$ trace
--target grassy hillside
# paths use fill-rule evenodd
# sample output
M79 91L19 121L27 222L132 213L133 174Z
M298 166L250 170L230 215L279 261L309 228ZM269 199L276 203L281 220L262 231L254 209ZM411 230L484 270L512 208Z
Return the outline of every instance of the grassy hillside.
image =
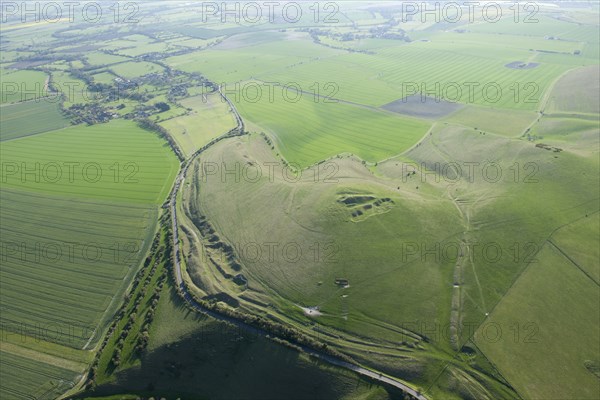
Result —
M597 114L600 108L600 101L595 93L600 91L600 66L596 65L592 65L571 71L559 80L553 89L550 95L551 96L549 109L554 112L576 112L593 113Z
M132 392L148 396L188 399L250 399L258 397L269 399L289 398L294 399L364 399L377 400L400 399L400 393L389 393L383 388L365 381L352 373L328 366L268 339L243 332L234 327L195 313L183 305L171 286L167 285L159 303L150 334L150 340L147 352L142 358L140 365L118 373L115 382L99 386L95 391L95 396L115 393ZM111 396L115 399L129 398L125 396Z
M600 322L596 306L600 300L597 283L589 279L553 245L547 243L537 257L537 263L532 263L493 312L488 320L477 333L476 341L485 353L492 358L498 367L513 384L522 397L533 399L562 399L566 398L589 399L597 398L600 387L597 374L599 362L600 347L596 339L600 334ZM588 240L589 245L596 240Z
M236 124L231 109L215 95L199 96L217 84L241 113L247 135L225 139L201 154L188 170L176 203L184 280L192 294L228 313L255 314L347 355L360 364L405 381L432 399L464 400L593 398L599 391L600 350L598 342L599 143L600 41L597 6L588 4L536 4L502 5L503 18L491 23L477 6L472 21L464 10L461 21L437 23L430 13L403 11L401 3L305 3L301 20L293 24L282 15L240 24L216 14L203 21L203 3L142 3L134 11L136 22L120 23L132 8L105 7L102 21L75 20L25 22L13 15L2 27L0 110L2 167L0 225L2 240L0 276L0 395L2 399L69 397L85 386L98 388L79 397L262 398L393 399L398 394L320 362L274 340L256 337L187 310L166 280L171 246L166 229L150 244L159 221L169 227L167 212L159 212L180 165L164 138L189 155ZM62 104L29 100L46 95L46 85L63 93ZM162 139L138 127L136 120L166 136Z
M279 318L327 332L351 353L360 345L343 343L353 333L385 355L388 346L409 350L412 338L421 336L434 347L414 342L433 353L462 349L473 335L474 327L485 326L486 319L542 248L555 230L598 211L596 176L585 172L597 170L597 160L567 143L561 150L549 151L530 142L453 125L435 124L430 135L405 154L369 168L351 157L336 157L290 176L269 146L269 139L259 135L219 143L203 154L194 173L198 181L187 186L182 199L187 203L186 259L191 278L205 296L225 291L236 300L227 301L232 305L277 314ZM431 385L447 373L433 361L426 361L432 371L419 367L412 379ZM249 280L247 286L236 284L231 277L240 272ZM577 377L562 375L566 386L575 384ZM348 279L349 287L334 284L337 278ZM478 342L483 352L494 361L496 356ZM592 224L587 229L590 238L598 237ZM534 199L545 193L543 209ZM307 313L306 307L317 307L317 314ZM486 168L493 154L494 171ZM197 247L198 238L204 239L204 248ZM229 251L219 242L231 244ZM459 371L447 379L458 379ZM595 274L595 268L582 268ZM265 166L276 165L271 172ZM469 173L468 164L476 165ZM243 196L243 203L234 200Z

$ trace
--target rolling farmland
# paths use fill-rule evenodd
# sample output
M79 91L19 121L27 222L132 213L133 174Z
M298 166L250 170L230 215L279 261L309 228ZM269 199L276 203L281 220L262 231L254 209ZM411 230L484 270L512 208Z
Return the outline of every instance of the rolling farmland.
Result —
M127 62L122 64L116 64L111 66L111 70L118 75L124 78L128 79L133 78L137 76L152 73L160 73L163 69L155 64L144 62Z
M554 244L546 244L539 254L537 263L532 264L494 311L489 322L505 328L501 337L497 331L478 332L476 339L484 351L494 359L500 369L524 396L534 398L567 398L594 399L600 389L599 382L593 371L597 370L598 362L596 356L600 350L596 340L600 323L595 307L600 299L598 295L598 283L589 279L568 260ZM495 344L483 339L485 334L493 340L499 339ZM566 324L558 326L551 322L558 319ZM542 349L550 345L555 351L547 352ZM514 375L515 368L523 372L518 376ZM566 377L556 382L556 377L561 375Z
M81 371L73 371L54 366L50 364L43 364L38 361L25 358L2 351L0 354L2 361L0 364L0 373L3 383L0 389L0 394L5 398L27 398L31 396L38 399L53 399L72 387L76 384L77 378Z
M422 365L435 365L444 352L468 349L496 360L503 347L475 334L470 327L497 324L508 331L507 314L524 324L531 320L527 310L513 308L499 319L493 317L511 300L514 283L529 275L532 255L548 246L549 234L579 219L594 215L598 211L595 177L584 172L597 170L598 127L595 88L597 65L583 68L579 76L569 70L598 61L588 52L586 30L570 31L572 41L551 41L534 26L513 36L491 32L431 32L426 40L396 44L369 52L347 54L331 49L319 57L283 65L273 61L269 70L249 60L250 72L213 70L209 64L171 64L202 71L222 82L251 131L262 134L217 144L201 156L190 179L198 180L184 188L184 246L190 279L204 297L227 292L226 304L262 313L274 306L277 316L296 326L313 323L333 337L344 331L343 337L332 341L356 356L363 341L426 347L428 355L397 361L392 350L384 350L378 368L429 381ZM469 82L496 88L503 94L497 100L480 90L449 98L466 106L429 123L405 116L376 112L375 108L413 94L429 96L420 107L438 108L435 98L450 95L444 88ZM455 381L463 399L466 393L479 393L475 398L494 398L493 389L479 387L477 372L444 371L441 365L436 383L428 388L433 396L446 396ZM497 181L476 168L474 181L463 173L426 178L448 163L485 165L493 160L504 172ZM521 396L536 398L543 390L521 386L529 378L548 388L544 396L560 392L543 381L557 372L510 378L499 364L499 371ZM570 246L586 237L598 237L594 225L586 222L587 230L569 230ZM596 110L596 114L583 119L543 113L547 110ZM293 263L276 250L291 244L304 251ZM254 45L275 59L283 51L276 41ZM594 370L596 349L587 343L589 363L579 359L578 371ZM327 247L334 259L313 258L315 243ZM274 259L265 260L265 252L274 232L278 232ZM587 389L579 394L587 399L596 388L590 371L586 371ZM306 169L285 180L285 161ZM231 42L241 60L254 46ZM582 245L565 252L590 260ZM501 251L497 259L481 252L481 245ZM303 90L301 100L291 99L287 87ZM537 193L546 193L543 211L533 201ZM460 248L453 259L437 249ZM351 283L347 289L333 284L340 276ZM333 91L315 92L317 87L334 82ZM486 361L477 360L478 369L494 370ZM248 280L242 286L231 277L240 273ZM328 186L322 178L333 170L335 179ZM575 372L563 378L571 384L578 382ZM542 319L534 321L540 330L551 321ZM419 175L407 179L406 164ZM224 58L228 40L218 46ZM267 178L265 165L277 165ZM588 341L599 334L584 330ZM287 47L302 49L298 40ZM533 63L533 68L522 68L520 63ZM268 85L276 85L271 98ZM389 240L364 240L384 236Z
M62 114L57 102L43 101L34 101L24 102L11 105L6 105L2 106L2 115L0 120L2 124L3 128L0 140L3 141L37 134L63 128L69 125L68 121Z
M0 50L0 202L0 398L6 399L170 398L388 400L596 399L600 394L599 267L600 42L597 4L550 1L544 3L475 5L475 15L466 15L467 8L440 4L441 18L404 1L288 3L250 21L247 4L224 12L217 3L183 2L98 5L105 13L95 22L85 15L26 23L16 9L3 15Z
M1 70L0 75L2 82L2 87L0 93L0 104L9 103L16 103L25 101L38 99L47 95L46 82L48 77L44 73L37 71L9 71Z
M210 140L223 134L235 127L235 120L229 110L229 106L221 99L220 95L213 93L214 94L202 95L188 98L181 102L182 106L189 110L186 115L180 116L163 121L160 125L168 130L182 149L185 154L189 155L210 141Z
M119 304L121 297L147 248L156 226L157 209L169 188L169 183L176 171L176 162L158 138L138 128L132 122L114 122L107 126L75 127L3 143L1 151L3 161L2 208L0 215L2 222L2 323L3 329L19 334L23 326L42 339L78 349L90 349L94 347ZM9 382L14 370L3 364L2 382ZM41 375L54 380L56 375Z
M331 101L325 98L316 98L309 93L300 93L284 88L275 88L275 94L271 101L261 85L248 83L248 91L257 86L261 98L257 101L245 99L236 104L242 116L257 126L256 130L268 133L273 137L278 149L289 162L305 167L340 153L352 153L369 162L374 162L397 154L407 149L427 132L428 124L419 120L398 116L394 114ZM286 95L299 99L293 102L284 100ZM326 133L321 128L326 119Z

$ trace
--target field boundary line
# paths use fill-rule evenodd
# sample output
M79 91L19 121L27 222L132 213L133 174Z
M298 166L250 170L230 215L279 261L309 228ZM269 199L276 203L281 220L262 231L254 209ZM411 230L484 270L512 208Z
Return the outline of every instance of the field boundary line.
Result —
M13 343L5 342L0 343L0 351L8 353L34 361L63 368L79 374L83 373L87 368L87 364L72 360L56 356L37 350L28 349Z
M548 243L550 243L554 248L560 252L562 256L572 263L574 265L588 278L596 285L600 288L600 283L598 282L587 272L574 260L564 251L550 239L548 239Z
M491 316L496 307L501 304L503 299L509 294L516 283L527 270L534 264L535 256L541 252L544 247L545 243L550 241L555 232L564 227L574 223L584 218L588 217L588 215L584 215L580 217L559 226L552 231L543 242L544 244L540 246L536 252L532 255L532 259L514 279L504 294L492 307L488 312L488 315ZM461 350L457 350L454 354L451 360L448 361L441 369L438 375L428 387L427 386L426 392L430 390L441 377L443 373L448 367L452 360L458 356ZM473 339L479 327L484 322L482 321L473 332L473 334L464 341L463 345L470 341L475 344L477 343ZM497 371L506 381L512 388L511 382L506 379L498 368L493 364ZM512 389L522 398L521 394L514 388ZM593 215L600 212L600 209L590 214ZM484 352L480 350L483 355L487 358ZM586 202L581 204L586 204L590 202ZM489 318L488 316L484 320Z
M205 308L194 300L194 296L189 293L184 280L180 259L180 251L177 215L177 197L188 169L199 155L216 143L222 140L244 132L244 122L231 101L223 94L219 87L219 92L229 105L237 120L238 126L224 134L214 139L195 152L183 162L168 199L165 205L171 212L172 243L173 265L176 285L183 300L197 311L208 315L216 319L232 323L240 327L246 328L267 335L272 335L268 332L254 327L244 322ZM335 366L356 372L358 374L389 385L409 394L419 400L429 400L423 394L398 378L392 377L370 368L366 368L360 365L351 363L303 345L299 345L306 353Z
M579 68L580 67L575 67L569 69L565 71L553 80L544 93L539 105L541 109L537 110L539 116L521 132L521 137L527 134L535 125L539 123L544 116L546 116L545 111L549 103L551 98L551 94L555 87L558 82L569 73Z

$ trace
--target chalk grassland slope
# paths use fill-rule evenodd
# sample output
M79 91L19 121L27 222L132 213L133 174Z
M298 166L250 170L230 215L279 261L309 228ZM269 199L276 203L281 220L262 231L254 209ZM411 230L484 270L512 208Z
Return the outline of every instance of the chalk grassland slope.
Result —
M235 119L230 111L229 106L216 92L205 96L197 96L184 99L180 101L181 105L188 110L186 115L169 119L160 123L160 125L167 129L186 155L190 155L196 150L201 147L212 139L225 133L236 126Z
M436 163L442 166L454 161L461 166L462 180L453 183L457 176L450 175L439 183L447 186L447 195L456 205L462 216L465 227L464 240L470 244L468 262L456 266L459 279L464 279L456 296L461 301L457 307L459 317L465 322L480 322L499 300L528 263L532 256L545 242L554 230L583 216L598 211L597 160L567 146L559 153L537 147L532 143L464 129L447 128L434 135L406 155L431 170L436 170ZM497 257L487 256L477 244L492 246L501 251ZM493 161L500 166L501 177L484 168L490 161L493 153ZM468 172L467 163L478 163L472 172ZM544 199L543 210L537 206L541 195Z
M597 199L581 209L584 199L592 200L598 196L598 142L600 133L598 115L597 67L586 67L570 72L558 81L551 95L550 111L554 114L546 114L531 128L531 133L537 142L564 149L557 158L563 160L560 167L540 164L539 169L545 178L535 185L540 189L553 185L557 186L555 191L542 190L545 210L552 211L552 203L571 204L571 211L563 212L563 224L554 224L554 230L547 229L545 240L536 246L534 257L529 257L527 268L489 316L489 322L500 328L502 332L480 329L476 337L477 344L523 397L537 399L596 398L600 390L597 372L600 368L599 325L597 305L600 300L599 290L598 243L600 236ZM546 222L559 216L559 209L543 217ZM566 201L567 192L577 193L579 198ZM539 223L523 221L525 228L530 229ZM494 340L483 340L493 334Z
M597 177L598 161L565 146L560 153L537 147L532 143L479 132L463 127L437 124L427 138L404 156L380 163L373 172L349 157L330 159L338 181L333 184L314 180L315 172L307 168L303 179L296 183L286 182L279 168L274 169L275 182L270 182L264 165L278 161L260 136L220 143L203 155L200 162L238 170L238 175L217 173L185 193L184 200L192 203L188 215L193 222L202 225L201 216L206 216L219 238L231 244L243 263L241 269L224 269L229 274L243 273L250 281L246 289L227 283L222 271L205 273L212 260L200 254L190 260L189 270L195 283L209 294L222 289L238 299L250 298L262 304L273 304L297 321L307 321L298 305L319 308L318 322L339 331L355 333L379 343L403 343L412 333L426 337L440 349L460 349L473 335L472 327L481 324L528 264L533 252L542 247L553 230L598 210ZM438 165L488 162L491 153L503 172L500 179L477 167L472 178L467 175L467 168L457 173L450 170L441 173ZM302 258L291 261L276 251L274 259L268 259L265 245L275 238L280 250L290 243L302 250ZM321 258L314 258L315 243L323 247L333 243L340 252L324 252ZM408 161L416 162L416 174L408 176L403 164ZM499 249L498 258L482 251L483 244ZM335 278L349 279L350 287L343 289L335 285ZM447 330L446 336L426 329L432 326ZM258 165L264 174L258 182L253 181ZM421 168L439 171L429 178ZM544 208L537 203L540 193L544 194ZM256 244L262 248L262 257L256 258ZM575 377L566 375L559 378L571 382Z
M538 113L532 111L510 110L470 105L443 119L454 124L462 125L478 129L484 132L489 132L504 135L510 137L520 137L527 128L533 122L539 117Z
M0 141L3 141L50 131L66 127L70 125L69 121L62 115L57 101L47 101L43 100L37 101L31 101L9 105L5 105L0 108L0 122L2 129L0 136Z
M361 399L382 400L400 398L397 392L388 392L380 386L368 382L349 372L317 362L294 350L198 314L188 309L177 296L172 285L167 285L160 299L150 334L149 350L142 358L141 365L118 373L115 382L100 386L95 390L96 395L109 395L115 393L137 393L141 395L174 398L232 399L236 398L287 399L325 398L330 399Z
M600 82L598 66L587 66L570 71L558 80L555 86L548 96L548 106L545 112L527 132L527 137L538 142L561 148L566 147L583 156L597 156L600 137L599 133L600 123L600 100L598 94L598 89Z
M599 146L600 138L598 133L599 127L598 117L591 117L591 119L583 118L576 116L572 118L567 118L555 115L546 115L534 125L529 132L530 137L535 138L538 142L560 148L568 147L572 151L582 155L597 155L599 151Z
M184 190L183 202L188 205L187 214L191 221L184 230L192 244L186 251L187 268L195 284L207 295L227 300L227 296L220 297L218 292L224 292L244 309L268 315L304 329L318 329L322 336L357 352L390 352L394 370L383 369L404 378L429 384L422 357L426 357L425 347L429 348L413 330L421 331L421 324L404 329L410 320L430 321L449 319L449 308L443 307L444 301L450 301L443 283L451 279L451 264L440 266L433 262L417 263L402 254L402 246L387 246L385 241L375 242L367 238L391 234L400 242L409 241L416 232L435 236L432 240L443 240L430 225L416 223L424 206L449 230L460 222L453 215L452 206L404 185L401 192L389 182L377 180L356 158L333 159L334 163L321 165L315 182L315 169L304 170L302 179L293 183L283 178L280 163L269 177L265 166L279 163L262 137L254 135L247 141L238 139L217 145L202 156L200 164L217 162L231 170L235 164L245 169L248 165L261 166L264 173L259 182L253 183L230 175L224 178L220 175L199 179ZM236 271L226 259L207 247L217 247L206 242L206 247L198 246L196 226L201 225L204 214L213 225L216 235L225 243L230 243L243 266ZM242 274L249 280L246 289L235 284L223 274ZM320 307L316 321L306 317L301 307ZM346 288L335 284L336 278L348 279L351 285ZM232 201L237 196L244 196L244 203ZM424 269L428 272L428 279L420 279ZM234 219L239 229L231 229ZM211 202L222 202L219 206L207 204ZM415 307L398 307L405 303ZM220 266L220 270L214 267L215 260Z
M115 121L108 124L85 127L79 126L3 143L1 150L4 169L1 190L2 208L0 212L2 241L1 298L2 312L0 316L3 330L35 337L42 341L33 349L43 353L48 351L44 341L54 342L77 349L93 348L104 329L148 246L155 228L158 207L165 198L177 169L177 162L165 143L152 134L140 129L133 122ZM17 390L31 394L38 388L26 386ZM2 376L3 389L13 381Z
M263 131L273 137L277 148L288 162L305 167L340 153L352 153L369 162L375 162L400 153L408 148L424 135L429 126L426 122L392 113L364 108L339 102L332 103L322 98L318 98L306 93L284 93L284 89L277 87L272 99L265 93L256 101L242 97L235 104L244 119L254 124L250 129L254 131ZM286 96L299 96L297 101L290 101Z
M254 165L263 168L263 173L258 182L222 175L207 176L206 184L200 186L197 203L190 205L197 215L206 215L226 242L238 246L244 274L248 274L251 288L266 294L272 290L288 300L288 305L320 306L327 322L339 326L356 325L351 327L365 334L369 332L369 319L376 319L397 324L420 317L429 321L448 319L447 311L443 306L443 297L433 301L434 294L446 291L442 288L451 277L451 266L438 267L431 263L420 264L403 260L401 243L409 242L412 237L428 237L433 241L441 241L456 232L458 220L452 206L405 184L377 180L367 168L354 158L335 159L319 167L321 176L315 183L313 170L304 170L304 176L297 183L286 182L281 164L275 167L273 173L274 181L270 182L266 165L278 162L260 136L255 135L246 144L242 139L213 147L201 158L201 163L217 163L230 170ZM246 247L257 242L262 251L275 237L279 246L273 258L263 257L253 261L254 253ZM297 243L300 249L300 260L286 260L282 251L288 243ZM351 280L351 287L343 291L334 283L336 276ZM364 240L375 235L391 235L395 241L385 240L378 242ZM357 198L358 203L353 207L343 203L345 197ZM415 306L398 310L405 301ZM427 280L422 282L423 268L429 272ZM428 223L435 217L437 229ZM421 213L426 207L431 219ZM240 195L247 200L241 203L236 200ZM298 308L292 313L301 315L302 310ZM351 215L358 210L363 210L360 215ZM388 199L375 205L377 199Z
M552 237L552 241L569 257L573 264L578 267L593 281L600 284L600 264L597 262L600 257L600 249L594 245L594 240L598 238L598 232L600 232L600 218L599 213L589 217L568 225L555 232Z
M600 320L597 307L600 301L600 296L597 282L593 282L556 247L548 243L536 256L537 262L531 264L490 316L488 328L476 334L477 344L488 355L524 398L539 399L596 399L600 390L600 384L597 373L600 367L600 348L598 339L600 335ZM597 247L598 240L597 231L590 238L579 237L589 248ZM483 340L484 335L493 340ZM593 269L594 265L584 264Z
M182 198L185 210L181 213L183 246L187 270L200 295L222 300L232 306L267 315L321 335L365 363L424 387L433 386L430 393L446 398L455 398L450 384L436 382L437 375L449 361L452 346L449 328L453 317L453 284L460 281L455 272L456 252L466 226L451 200L445 198L445 189L421 181L417 178L403 180L406 173L399 161L387 161L372 171L354 157L335 158L302 171L302 178L282 169L281 162L260 135L253 135L248 139L233 139L217 144L202 155L195 172L190 171ZM458 361L451 374L465 374L459 381L471 390L482 380L487 385L478 398L495 398L504 390L494 386L487 372L460 372L462 368L470 369ZM235 275L242 273L248 284L236 283ZM338 278L348 280L349 286L335 284ZM231 250L222 252L226 244L232 246ZM311 315L307 307L318 307ZM202 177L203 165L209 173ZM472 319L481 319L479 311ZM256 180L258 167L263 170ZM436 248L444 248L444 256ZM235 201L243 196L244 202Z
M597 115L600 111L600 98L597 94L600 90L600 65L594 65L581 68L571 71L559 80L552 90L548 111L556 113L565 112L591 113Z

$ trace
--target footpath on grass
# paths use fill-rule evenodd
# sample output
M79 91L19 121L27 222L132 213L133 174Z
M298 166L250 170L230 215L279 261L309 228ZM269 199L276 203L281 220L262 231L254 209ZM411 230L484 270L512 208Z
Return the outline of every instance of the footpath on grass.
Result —
M270 332L255 327L235 318L218 313L203 306L197 302L188 290L184 282L180 259L177 211L177 196L188 169L193 162L202 152L223 139L244 134L244 123L236 108L228 98L218 89L219 93L229 105L237 121L237 126L223 135L214 139L196 151L192 155L182 162L182 166L168 199L168 208L170 209L172 226L173 264L175 275L176 284L184 300L196 310L216 319L230 323L253 334L265 336L274 336ZM372 369L368 369L306 346L297 344L306 354L324 361L330 364L350 370L374 380L397 388L419 400L428 400L424 395L399 380Z

